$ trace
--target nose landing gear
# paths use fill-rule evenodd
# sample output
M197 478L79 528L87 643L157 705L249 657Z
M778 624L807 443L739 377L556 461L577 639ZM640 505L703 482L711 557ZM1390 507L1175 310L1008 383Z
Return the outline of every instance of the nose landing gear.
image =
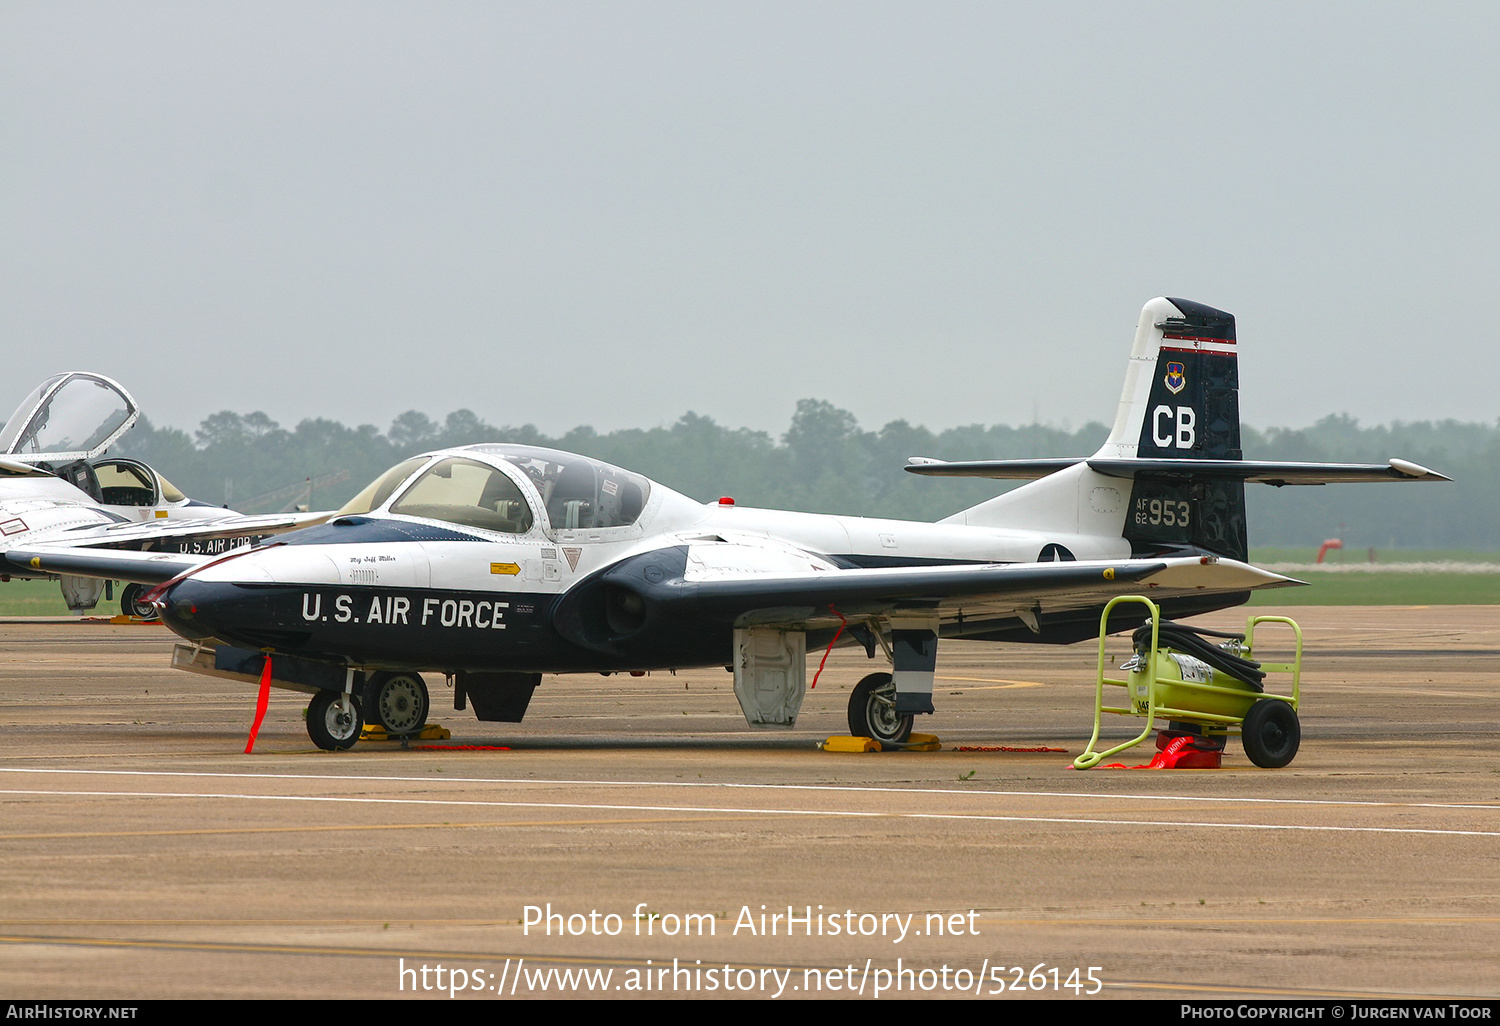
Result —
M364 722L357 700L352 696L339 691L324 689L314 695L307 712L307 729L312 742L325 751L341 751L351 749L359 739Z

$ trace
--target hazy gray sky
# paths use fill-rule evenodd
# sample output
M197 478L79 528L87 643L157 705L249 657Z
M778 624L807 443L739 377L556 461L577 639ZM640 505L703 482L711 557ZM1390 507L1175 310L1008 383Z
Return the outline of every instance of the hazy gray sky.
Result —
M288 427L311 415L380 426L411 407L437 417L464 406L496 425L651 427L694 410L727 424L783 432L799 397L825 398L856 413L863 425L1109 421L1139 307L1156 294L1191 298L1234 312L1240 327L1243 417L1251 424L1299 426L1336 411L1364 421L1497 418L1496 330L1488 312L1500 266L1497 246L1500 5L1473 3L843 3L159 2L73 3L0 1L0 323L6 361L5 411L51 371L83 367L120 377L155 422L190 429L213 410L265 411Z

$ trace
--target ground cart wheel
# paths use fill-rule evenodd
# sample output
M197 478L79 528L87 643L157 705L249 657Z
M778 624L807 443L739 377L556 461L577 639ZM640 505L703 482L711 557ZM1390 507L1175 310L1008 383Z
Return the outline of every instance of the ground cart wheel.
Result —
M312 741L320 748L327 751L339 751L351 749L359 739L364 724L357 701L351 695L345 703L345 696L341 691L319 690L312 700L307 712L307 730Z
M429 710L429 696L425 683L420 675L413 673L382 673L372 674L365 691L364 709L371 723L381 726L391 735L406 735L418 733L425 724Z
M1245 716L1242 727L1242 743L1248 757L1258 766L1265 768L1280 768L1290 763L1297 753L1300 743L1300 725L1296 713L1288 703L1277 700L1267 699L1255 702Z
M881 742L906 742L912 731L914 715L896 713L896 690L891 673L869 674L857 684L851 695L848 710L848 721L851 735L858 737L869 737Z

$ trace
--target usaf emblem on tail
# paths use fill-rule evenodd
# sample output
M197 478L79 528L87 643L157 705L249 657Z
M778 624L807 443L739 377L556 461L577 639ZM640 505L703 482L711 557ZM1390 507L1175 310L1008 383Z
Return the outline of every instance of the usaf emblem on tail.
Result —
M1180 393L1185 386L1184 365L1180 362L1169 362L1166 366L1166 375L1164 381L1169 391L1174 394Z

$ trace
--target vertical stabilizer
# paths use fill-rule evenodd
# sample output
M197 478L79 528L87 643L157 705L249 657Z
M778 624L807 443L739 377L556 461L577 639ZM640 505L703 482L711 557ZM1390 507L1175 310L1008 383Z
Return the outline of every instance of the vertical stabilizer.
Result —
M1110 436L1095 457L1112 459L1241 460L1235 320L1231 314L1189 300L1158 298L1146 303L1140 316L1115 423ZM1135 554L1150 555L1186 548L1202 549L1244 561L1248 556L1243 480L1192 475L1189 462L1180 472L1143 471L1135 475L1123 533Z
M1158 458L1241 459L1235 322L1233 315L1189 300L1158 298L1146 303L1139 319L1117 415L1111 434L1097 456L1107 458Z

